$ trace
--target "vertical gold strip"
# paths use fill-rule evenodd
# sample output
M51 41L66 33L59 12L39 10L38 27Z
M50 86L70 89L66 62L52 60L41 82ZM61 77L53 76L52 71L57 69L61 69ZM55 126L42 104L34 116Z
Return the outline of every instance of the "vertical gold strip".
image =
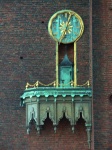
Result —
M58 79L58 42L56 42L56 87L58 87L58 82L59 84Z
M74 87L78 86L77 85L77 59L76 46L76 42L74 42Z

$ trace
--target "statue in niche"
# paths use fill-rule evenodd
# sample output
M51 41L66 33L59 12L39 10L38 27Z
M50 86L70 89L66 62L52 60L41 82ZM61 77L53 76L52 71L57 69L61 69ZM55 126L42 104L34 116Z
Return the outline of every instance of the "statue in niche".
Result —
M31 119L34 119L35 117L35 111L33 106L31 111L30 114Z

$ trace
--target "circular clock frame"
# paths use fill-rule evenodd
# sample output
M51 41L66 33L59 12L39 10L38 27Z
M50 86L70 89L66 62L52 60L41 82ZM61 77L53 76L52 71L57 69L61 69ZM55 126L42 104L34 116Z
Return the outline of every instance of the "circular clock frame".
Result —
M82 18L75 12L71 10L63 10L56 12L50 19L48 25L48 31L50 35L55 41L60 43L67 44L75 42L79 40L82 35L84 31L84 24ZM55 32L55 30L53 30L54 25L56 21L57 18L58 20L60 16L65 16L63 15L67 15L67 17L68 17L66 21L64 19L62 22L62 19L60 25L58 22L58 31L60 31L60 36L59 34L57 38L53 32ZM80 27L76 27L76 24L73 24L73 16L76 19ZM81 28L77 30L79 31L78 32L77 36L74 34L72 29L75 29L76 31L76 28ZM65 39L64 41L65 36L66 38L68 35L68 41ZM72 21L69 20L72 19ZM71 38L70 36L71 34Z

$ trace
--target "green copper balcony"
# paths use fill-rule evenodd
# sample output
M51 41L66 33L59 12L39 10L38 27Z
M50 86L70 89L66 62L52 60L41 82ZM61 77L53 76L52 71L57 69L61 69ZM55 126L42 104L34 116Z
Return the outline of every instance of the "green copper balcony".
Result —
M74 87L76 88L70 87L39 87L35 88L30 88L25 90L23 95L21 96L22 102L23 105L25 102L24 98L25 99L27 98L38 97L36 98L43 97L43 95L46 99L46 101L48 101L50 97L58 98L60 96L63 98L65 98L69 96L70 98L71 96L71 100L72 100L77 97L81 97L79 98L81 99L86 96L90 98L92 95L91 88L83 87Z
M26 121L27 133L29 134L30 131L31 121L34 120L37 131L40 135L40 130L42 125L44 125L44 122L48 115L49 117L53 123L54 128L54 132L56 132L57 127L61 118L63 118L63 114L70 122L72 131L74 132L74 127L76 123L80 117L81 114L82 116L85 121L85 125L87 129L88 140L89 148L90 146L90 142L91 122L91 102L92 92L90 87L33 87L35 88L30 88L26 89L21 97L21 104L22 106L26 105Z

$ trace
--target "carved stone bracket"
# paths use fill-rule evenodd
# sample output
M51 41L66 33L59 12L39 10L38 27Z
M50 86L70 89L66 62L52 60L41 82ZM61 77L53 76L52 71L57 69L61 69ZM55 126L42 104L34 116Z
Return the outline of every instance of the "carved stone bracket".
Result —
M38 88L30 91L28 90L21 96L22 100L22 103L26 105L26 122L27 132L29 135L31 123L32 119L35 123L35 126L38 133L39 134L40 134L41 126L45 125L44 124L44 122L48 115L49 115L49 117L53 123L54 128L54 132L56 133L57 127L59 123L59 121L63 118L64 114L65 116L70 122L71 126L71 129L74 133L74 127L76 123L80 117L80 113L85 121L85 124L87 133L88 143L88 144L90 148L91 136L91 90L89 89L71 89L69 88L68 90L67 88L63 89L64 88L57 89L57 88L49 90L49 88L44 89L44 91L41 89Z
M86 125L86 126L87 135L88 141L87 140L89 148L90 150L91 138L91 123L90 125Z

